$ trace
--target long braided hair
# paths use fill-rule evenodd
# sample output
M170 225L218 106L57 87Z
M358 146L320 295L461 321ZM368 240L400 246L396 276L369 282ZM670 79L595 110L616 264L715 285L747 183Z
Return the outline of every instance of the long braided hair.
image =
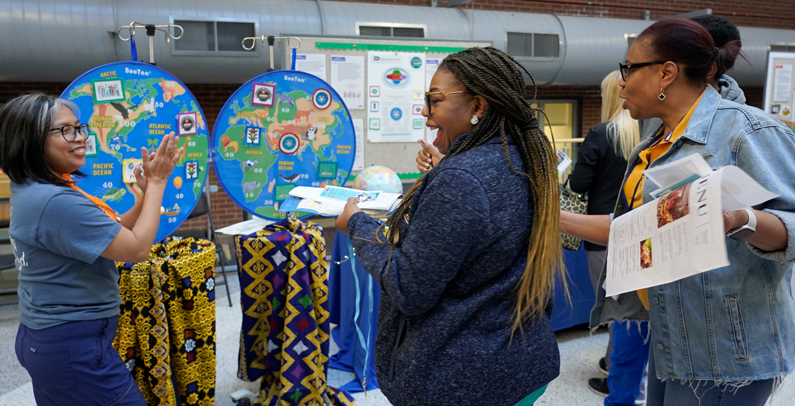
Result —
M528 178L532 226L527 254L527 264L518 284L512 335L518 330L523 333L523 325L541 316L552 295L556 277L560 272L565 287L565 281L560 234L559 192L557 169L557 157L550 142L538 125L536 110L531 105L536 96L535 83L529 72L506 53L492 47L467 49L447 56L439 66L438 70L448 70L464 85L469 94L482 96L488 103L483 116L477 125L455 151L447 155L445 159L482 145L494 137L500 137L506 159L513 172ZM389 217L382 230L393 247L400 245L399 229L401 221L407 215L412 197L423 179L419 179L409 191L393 214ZM518 171L511 162L507 137L508 133L513 137L526 172ZM525 83L518 65L530 77L534 87L533 101L525 99Z

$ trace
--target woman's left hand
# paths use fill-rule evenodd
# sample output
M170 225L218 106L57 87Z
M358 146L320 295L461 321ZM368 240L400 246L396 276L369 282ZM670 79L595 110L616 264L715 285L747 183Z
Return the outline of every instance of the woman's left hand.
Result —
M141 190L141 195L145 194L147 186L147 181L146 177L143 172L142 166L138 166L134 169L134 173L136 180L137 184ZM151 154L149 157L149 163L155 158L156 154ZM137 197L137 199L139 198L141 197Z
M335 226L337 230L344 234L348 234L348 222L351 217L356 213L362 211L357 207L358 198L352 197L347 200L344 210L337 218L335 222Z

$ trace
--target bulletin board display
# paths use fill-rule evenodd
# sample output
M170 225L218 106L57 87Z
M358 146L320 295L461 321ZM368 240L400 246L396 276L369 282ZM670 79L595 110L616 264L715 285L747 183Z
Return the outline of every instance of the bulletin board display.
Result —
M795 109L795 80L793 80L793 73L795 70L795 53L791 52L769 52L764 100L764 110L778 119L795 131L795 121L793 109Z
M403 178L419 178L415 160L421 138L431 143L437 135L425 126L425 119L421 114L424 103L424 95L435 72L442 60L448 55L467 48L491 46L491 42L461 41L439 41L353 37L327 37L319 36L307 37L296 34L283 35L300 37L301 45L297 51L296 70L307 72L324 79L335 89L349 109L356 133L357 147L352 176L368 166L379 165L390 168ZM285 46L282 52L285 61L291 61L291 49Z

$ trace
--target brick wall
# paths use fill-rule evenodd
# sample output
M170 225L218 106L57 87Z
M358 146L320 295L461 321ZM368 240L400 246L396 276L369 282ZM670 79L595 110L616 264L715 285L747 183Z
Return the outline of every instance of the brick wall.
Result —
M714 14L726 16L740 26L794 29L795 25L795 7L784 6L784 2L769 0L753 1L753 7L748 7L751 3L740 0L674 0L662 2L658 0L619 0L597 1L556 0L476 0L461 7L469 9L535 13L554 13L560 15L628 19L640 19L644 10L650 11L650 19L658 19L677 14L710 8ZM334 0L341 1L420 6L430 6L430 0ZM443 4L448 0L438 0L438 4Z
M599 86L552 86L544 88L540 88L538 94L539 99L579 99L582 113L581 120L582 135L585 136L590 128L601 121L601 99ZM188 86L201 105L211 132L218 114L226 101L239 86L235 84L193 84ZM211 165L208 165L209 174L208 185L218 185L219 189L218 193L211 193L211 203L214 227L218 228L233 224L243 220L244 211L232 201L220 186ZM21 94L32 91L41 91L52 94L60 94L68 84L62 83L0 83L0 103L5 102ZM764 88L760 87L743 89L750 105L761 108L763 103ZM186 221L179 230L204 230L206 226L206 216L202 216Z
M241 84L194 84L187 86L197 99L206 117L210 132L221 109L226 101ZM211 194L211 203L214 227L218 228L233 224L243 220L243 210L235 204L219 186L219 191ZM0 82L0 103L4 103L22 94L33 91L41 91L48 94L61 94L67 87L69 83L32 83L22 82L18 83ZM206 216L202 216L186 221L179 230L201 230L206 229ZM219 185L213 170L212 165L208 165L209 175L208 184Z
M599 86L551 86L544 88L539 88L538 93L538 99L579 99L582 113L581 120L582 137L586 136L591 127L601 122L601 90ZM746 97L746 104L762 109L764 102L764 87L742 87Z
M795 29L795 7L780 7L781 3L770 0L761 0L754 2L753 10L747 7L747 2L736 0L677 0L666 2L651 0L612 0L608 2L591 2L555 0L536 1L528 0L476 0L462 7L483 10L489 10L540 13L551 12L561 15L633 19L640 19L642 10L650 9L650 18L655 19L683 12L711 8L714 13L731 18L737 25L754 27ZM600 90L598 86L553 86L539 89L539 99L574 98L581 101L581 127L584 136L593 125L601 121L601 105ZM219 111L228 98L238 88L239 84L209 84L195 85L188 84L189 89L193 92L202 107L211 130ZM214 225L218 228L243 220L243 210L234 204L223 190L219 188L219 192L210 194ZM0 104L26 92L36 90L59 95L68 84L62 83L0 83ZM346 1L421 6L430 6L430 0L335 0ZM749 105L761 107L763 100L763 88L744 88ZM206 228L206 218L202 216L185 222L181 230L197 230ZM208 184L219 185L210 164ZM440 5L447 0L439 0Z

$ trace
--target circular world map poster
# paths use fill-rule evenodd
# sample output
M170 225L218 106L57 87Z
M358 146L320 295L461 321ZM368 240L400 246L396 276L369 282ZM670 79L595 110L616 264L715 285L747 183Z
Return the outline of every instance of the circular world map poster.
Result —
M237 204L253 215L272 220L284 219L284 214L278 212L279 206L295 186L309 186L322 187L328 184L343 185L352 170L355 151L355 134L350 115L340 96L324 81L310 74L296 71L273 71L254 78L239 88L226 103L220 112L214 127L211 144L214 152L213 164L220 184Z
M169 73L150 64L135 62L117 62L100 66L85 73L70 84L60 97L76 102L80 111L79 120L90 125L90 133L87 139L86 164L80 170L89 176L79 182L78 186L89 194L101 198L120 214L129 210L142 195L133 175L135 167L141 164L141 147L146 147L151 153L155 151L166 134L178 135L178 146L185 149L167 183L156 241L160 241L174 232L193 210L204 186L207 175L209 136L204 115L195 98L179 80Z

